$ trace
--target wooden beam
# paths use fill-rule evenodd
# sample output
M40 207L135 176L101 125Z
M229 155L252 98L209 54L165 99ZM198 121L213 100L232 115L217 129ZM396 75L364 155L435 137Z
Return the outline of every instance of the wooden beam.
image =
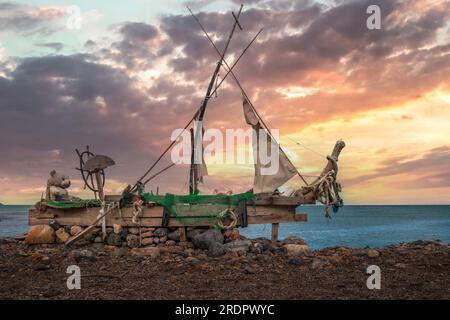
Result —
M90 226L97 218L100 208L82 208L65 210L61 209L48 208L45 212L40 212L36 209L29 209L29 225L44 224L48 224L51 220L55 220L62 225L73 225ZM248 224L255 224L285 223L294 222L305 222L308 215L300 213L296 214L292 206L248 206ZM180 212L181 217L171 217L168 227L201 226L214 226L217 221L214 216L209 216L202 212L195 213L196 210L187 209L187 212ZM144 208L141 218L141 226L148 227L158 227L162 225L163 208L161 205L148 208ZM117 214L111 214L106 216L106 225L111 226L117 224L124 226L133 227L137 226L132 222L133 208L122 208L122 217Z
M280 223L273 223L272 226L272 230L271 239L273 243L276 243L278 240L279 224Z
M179 227L180 239L180 241L187 241L186 230L186 228L184 227Z

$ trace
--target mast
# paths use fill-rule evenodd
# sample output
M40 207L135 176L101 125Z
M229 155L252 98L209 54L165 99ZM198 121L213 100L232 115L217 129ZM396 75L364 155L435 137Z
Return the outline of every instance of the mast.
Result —
M203 121L204 116L207 105L210 98L213 87L216 82L217 77L221 67L222 63L236 28L236 26L240 26L238 20L242 11L243 5L241 4L238 14L235 16L232 12L234 19L234 23L226 44L224 49L214 71L208 86L205 96L203 100L196 120L200 122ZM189 190L190 194L194 194L197 189L198 184L198 180L197 167L193 160L195 159L194 154L197 139L201 139L203 136L202 130L199 125L195 133L194 140L191 144L192 146L191 164L190 169L190 181ZM189 7L187 8L197 21L197 19ZM191 138L193 136L191 133Z

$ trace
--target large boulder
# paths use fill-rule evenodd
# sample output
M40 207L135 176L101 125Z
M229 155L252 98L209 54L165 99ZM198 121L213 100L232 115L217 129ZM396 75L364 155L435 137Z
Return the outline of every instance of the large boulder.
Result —
M70 234L66 232L64 228L58 228L60 229L56 230L55 234L58 241L64 243L68 241L70 237Z
M307 253L309 251L309 247L307 245L293 244L287 244L282 247L286 248L288 257L289 256L294 256L299 255L303 253Z
M35 225L30 228L24 240L26 244L45 244L54 243L55 241L55 232L53 228L48 225Z
M209 247L208 250L207 255L210 257L217 257L222 256L225 254L224 245L220 243L216 242L212 242Z
M195 248L202 249L208 249L212 243L216 242L222 244L223 244L224 240L222 233L214 229L208 229L208 230L195 236L193 239L193 243Z
M226 253L227 252L232 252L245 251L245 252L249 251L250 248L252 244L253 243L249 240L237 240L227 243L223 246Z
M180 234L179 230L175 230L177 231L170 232L167 236L168 239L175 241L180 241Z

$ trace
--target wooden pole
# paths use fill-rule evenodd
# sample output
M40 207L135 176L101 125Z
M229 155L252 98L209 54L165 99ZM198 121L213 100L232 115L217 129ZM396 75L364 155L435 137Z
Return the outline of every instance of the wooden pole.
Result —
M274 243L278 241L278 235L279 227L279 223L273 223L272 226L272 242Z
M73 238L70 239L64 244L69 245L76 241L93 229L99 221L105 217L113 211L117 206L117 204L114 204L114 205L96 219L90 226L85 229L80 233Z
M102 201L104 201L103 184L102 180L101 179L100 172L99 170L95 170L95 174L97 185L99 195L99 199Z

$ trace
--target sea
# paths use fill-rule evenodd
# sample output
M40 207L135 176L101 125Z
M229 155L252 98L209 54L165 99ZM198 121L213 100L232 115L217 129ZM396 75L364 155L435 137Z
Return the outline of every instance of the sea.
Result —
M337 212L333 214L331 219L325 219L322 206L301 206L296 211L308 213L308 223L294 223L280 224L279 233L280 239L290 236L297 236L303 238L312 249L319 249L327 247L344 246L357 248L372 247L379 247L402 242L409 242L417 240L440 240L448 244L450 243L450 205L346 205ZM0 207L0 237L23 235L28 229L28 222L27 211L30 206L16 205L5 205ZM250 225L249 227L240 229L241 234L249 238L265 237L270 239L271 233L271 225Z

